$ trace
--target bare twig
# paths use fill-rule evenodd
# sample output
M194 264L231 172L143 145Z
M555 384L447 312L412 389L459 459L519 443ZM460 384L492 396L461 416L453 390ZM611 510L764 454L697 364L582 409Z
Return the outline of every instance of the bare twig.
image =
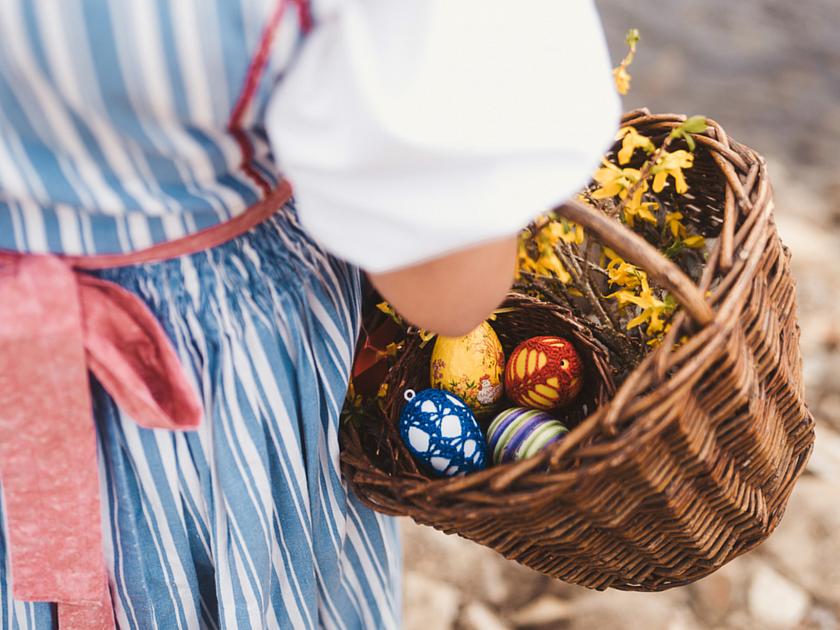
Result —
M520 278L517 284L523 288L535 289L547 297L551 302L565 306L571 310L572 305L564 291L556 291L544 278L528 272L520 271Z
M589 280L588 274L583 273L582 268L578 265L570 245L564 241L560 241L556 249L557 253L561 260L575 280L575 285L583 289L585 296L594 310L605 322L610 324L613 328L617 327L616 323L611 316L603 307L602 303L595 293Z

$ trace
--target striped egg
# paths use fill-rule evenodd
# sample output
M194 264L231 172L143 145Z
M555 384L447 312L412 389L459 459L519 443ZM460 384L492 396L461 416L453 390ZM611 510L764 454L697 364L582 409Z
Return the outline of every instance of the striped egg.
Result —
M568 431L566 426L544 411L515 406L506 410L497 415L487 431L488 455L495 464L499 464L529 458L550 445L562 439Z

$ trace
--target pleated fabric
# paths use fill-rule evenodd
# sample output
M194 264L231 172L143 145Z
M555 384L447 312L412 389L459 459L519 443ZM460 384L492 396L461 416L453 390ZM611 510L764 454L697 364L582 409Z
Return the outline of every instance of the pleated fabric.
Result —
M347 491L340 477L337 430L359 324L360 282L358 270L325 254L301 230L291 201L278 214L241 237L216 248L173 260L96 272L141 297L164 326L204 402L206 420L198 431L185 433L142 429L127 416L92 378L106 556L118 627L134 629L399 628L401 566L395 521L366 509ZM0 536L0 628L46 630L56 624L54 604L15 602L5 539Z
M3 0L0 4L0 249L75 255L129 253L188 235L238 216L265 197L265 191L276 187L280 178L263 126L265 104L304 41L298 10L283 0ZM253 58L263 42L264 31L283 2L287 5L249 105L231 133L231 116L247 82Z

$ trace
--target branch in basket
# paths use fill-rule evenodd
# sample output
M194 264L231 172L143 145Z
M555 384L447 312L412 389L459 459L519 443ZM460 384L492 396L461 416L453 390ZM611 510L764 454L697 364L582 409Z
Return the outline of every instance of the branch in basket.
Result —
M610 350L613 355L613 363L620 373L616 375L620 383L626 374L639 364L646 354L646 349L638 338L624 333L618 330L595 323L591 326L593 335Z
M572 309L572 305L562 288L560 291L555 290L547 280L549 280L526 271L520 271L520 280L515 284L514 288L526 294L535 290L543 296L545 300Z
M625 259L646 270L648 274L676 297L697 325L704 326L712 321L713 313L702 293L686 274L640 236L593 209L579 202L569 201L556 210L570 220L582 225Z
M584 273L577 261L570 245L563 241L559 241L557 249L558 255L573 277L576 286L583 289L584 296L597 315L606 323L610 325L613 329L617 329L617 323L613 320L612 315L607 312L593 289L590 281L588 273Z

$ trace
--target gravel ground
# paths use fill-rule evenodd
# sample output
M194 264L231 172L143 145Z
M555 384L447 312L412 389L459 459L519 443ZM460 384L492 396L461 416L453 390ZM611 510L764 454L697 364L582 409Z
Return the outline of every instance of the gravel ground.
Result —
M651 1L598 0L614 59L623 55L623 32L632 25L641 29L643 39L633 72L634 82L627 108L644 105L652 110L707 114L722 123L732 136L766 154L777 195L777 222L783 239L793 252L793 270L797 280L807 400L817 419L817 447L809 466L795 491L781 526L765 544L697 584L657 594L593 592L545 578L468 541L404 521L406 630L500 630L504 629L615 630L719 630L798 629L831 630L840 628L840 306L840 170L835 156L840 143L840 11L837 0L757 0Z

